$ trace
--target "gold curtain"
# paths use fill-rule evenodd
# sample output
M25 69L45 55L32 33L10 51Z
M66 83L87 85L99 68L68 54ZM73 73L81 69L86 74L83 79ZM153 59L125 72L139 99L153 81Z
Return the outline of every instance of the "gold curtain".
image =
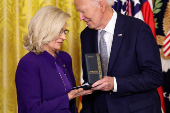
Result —
M78 13L76 11L74 4L74 0L0 0L0 55L0 113L17 113L17 99L15 83L15 74L17 65L21 57L25 55L28 51L23 48L22 43L22 39L28 29L27 28L30 20L33 15L35 14L37 10L43 6L48 5L53 5L58 7L64 11L69 13L72 17L67 21L67 27L70 31L67 40L63 43L61 51L62 50L67 52L71 55L73 63L73 70L75 77L77 86L78 85L80 85L81 62L80 38L80 33L85 27L86 26L84 22L80 22L79 19ZM77 107L81 109L81 105L79 99L80 98L77 98Z

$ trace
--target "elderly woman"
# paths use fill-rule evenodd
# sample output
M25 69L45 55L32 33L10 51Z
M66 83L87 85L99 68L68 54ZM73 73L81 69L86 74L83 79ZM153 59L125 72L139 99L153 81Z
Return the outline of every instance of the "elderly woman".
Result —
M66 35L68 31L66 28L66 22L70 15L62 11L54 6L45 6L40 9L31 20L29 24L29 28L28 33L24 38L24 42L23 44L26 49L30 52L25 55L20 61L17 68L15 81L17 90L18 110L19 113L73 113L77 113L76 102L75 97L80 96L79 92L83 90L82 88L73 90L70 89L75 86L76 86L74 76L72 70L72 61L70 56L65 52L59 51L63 42L66 38L65 34Z

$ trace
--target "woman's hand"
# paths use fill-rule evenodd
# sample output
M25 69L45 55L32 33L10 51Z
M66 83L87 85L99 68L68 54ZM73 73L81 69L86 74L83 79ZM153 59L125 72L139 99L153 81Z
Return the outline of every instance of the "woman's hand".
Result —
M78 88L80 89L75 89L70 91L68 94L68 96L69 100L70 100L76 97L87 95L92 93L94 91L92 90L83 90L83 88Z
M68 94L69 101L70 100L74 98L79 96L79 92L80 92L84 89L82 88L78 88L80 89L75 89L70 91Z

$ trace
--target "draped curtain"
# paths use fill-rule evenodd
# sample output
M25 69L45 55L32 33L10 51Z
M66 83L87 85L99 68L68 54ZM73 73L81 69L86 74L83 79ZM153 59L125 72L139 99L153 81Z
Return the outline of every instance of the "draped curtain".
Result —
M39 9L44 6L49 5L53 5L58 7L62 10L69 13L71 17L67 22L67 29L71 30L70 31L69 34L63 44L61 50L68 52L71 55L73 63L73 72L75 76L77 86L78 85L80 85L81 63L81 57L80 32L84 29L86 25L84 22L80 22L78 14L76 11L74 4L74 0L0 0L0 113L17 113L17 99L15 83L15 74L17 66L18 63L21 57L25 55L28 51L24 49L22 44L23 38L23 37L26 33L28 30L28 25L30 20L36 12ZM80 108L80 102L78 97L77 100L77 107Z

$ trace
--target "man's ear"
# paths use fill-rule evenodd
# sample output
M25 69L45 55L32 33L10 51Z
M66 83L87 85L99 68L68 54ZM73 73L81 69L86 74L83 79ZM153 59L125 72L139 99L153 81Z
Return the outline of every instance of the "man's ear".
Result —
M104 12L106 7L106 3L102 0L99 1L99 6L101 11Z

